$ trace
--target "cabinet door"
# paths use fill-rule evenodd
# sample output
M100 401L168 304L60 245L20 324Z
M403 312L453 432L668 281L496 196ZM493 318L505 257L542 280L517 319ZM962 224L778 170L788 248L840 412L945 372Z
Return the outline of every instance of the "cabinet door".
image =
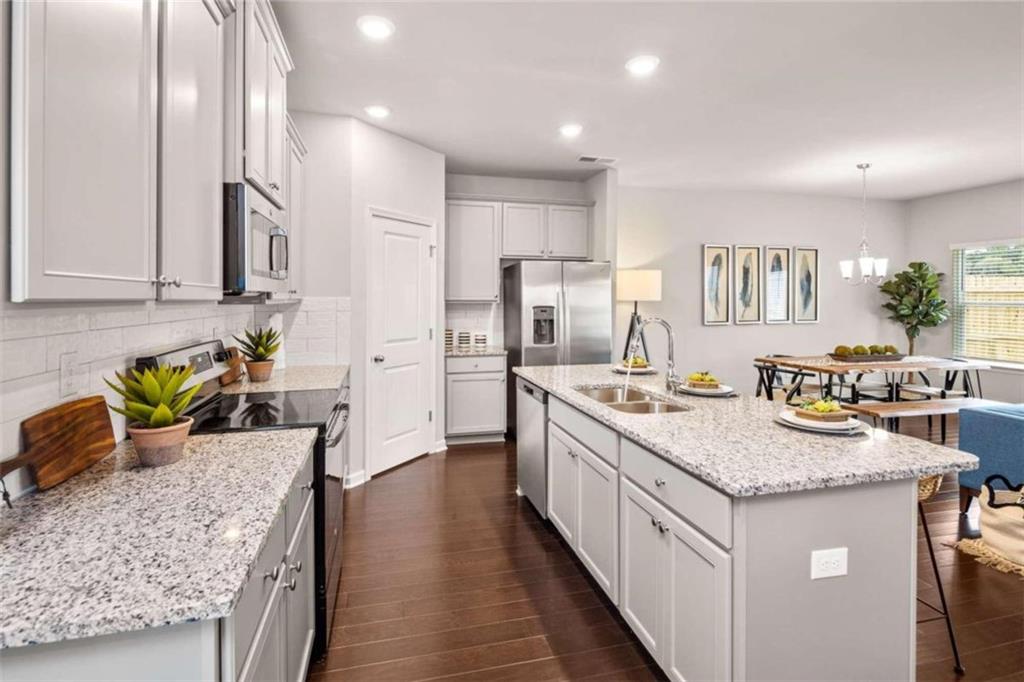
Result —
M589 211L588 207L551 205L547 207L548 256L560 258L576 258L585 259L589 257L590 245Z
M620 476L620 559L621 585L619 610L633 631L655 659L660 660L664 646L661 628L663 617L662 590L666 548L665 531L661 530L667 511L626 478Z
M314 554L313 499L309 498L287 556L285 607L287 632L286 639L286 680L293 682L305 682L315 631L315 605Z
M581 560L614 604L618 602L618 499L618 472L585 447L577 445L573 451L577 453L578 481L578 498L577 513L578 523L576 551Z
M448 435L470 435L494 433L503 433L506 429L506 414L505 405L506 397L505 372L454 373L447 375L446 413L447 427L446 431Z
M282 576L276 583L256 634L254 641L239 677L239 682L279 682L286 679L286 654L285 650L286 626L283 594L285 590Z
M548 518L571 546L575 549L577 540L578 461L577 444L557 426L549 422L548 434Z
M547 248L546 233L546 206L542 204L504 203L502 211L502 256L511 257L544 258Z
M492 202L458 201L449 201L447 205L446 288L446 299L454 301L478 301L497 302L499 297L500 263L500 204Z
M662 666L672 679L680 680L731 679L731 557L679 518L670 514L665 517L668 528L666 535L669 543L666 576L664 646Z
M153 298L156 263L156 184L158 8L156 0L128 3L39 1L10 3L12 15L11 44L11 296L13 301L76 299L143 300Z
M223 154L224 50L225 18L213 0L191 3L161 2L161 60L159 274L175 284L158 287L157 294L161 300L220 300L223 295Z
M302 255L302 241L305 235L303 222L304 218L303 188L304 176L303 164L305 159L301 142L289 135L286 140L286 147L288 163L286 169L286 217L288 233L288 298L300 298L303 292L302 280L303 274Z
M248 180L266 194L270 194L270 156L269 152L270 120L270 93L271 63L274 50L271 28L267 15L259 2L246 2L244 66L245 84L244 92L245 106L245 175Z
M283 58L276 49L271 49L268 73L267 118L268 133L267 144L267 186L269 197L279 205L286 208L284 195L285 175L287 163L286 148L286 90L287 68Z

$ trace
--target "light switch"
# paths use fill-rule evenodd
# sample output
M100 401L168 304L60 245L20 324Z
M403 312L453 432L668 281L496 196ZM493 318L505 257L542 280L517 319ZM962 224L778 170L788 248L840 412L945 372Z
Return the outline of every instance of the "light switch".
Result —
M77 381L79 370L78 356L77 352L68 352L60 354L60 397L67 397L73 395L78 392Z
M811 579L814 580L847 575L848 548L844 547L811 551Z

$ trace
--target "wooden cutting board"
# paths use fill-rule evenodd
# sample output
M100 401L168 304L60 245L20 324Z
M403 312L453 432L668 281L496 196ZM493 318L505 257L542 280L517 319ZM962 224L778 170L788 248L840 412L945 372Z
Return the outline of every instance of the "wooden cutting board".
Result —
M91 396L56 406L27 419L20 424L24 451L14 458L0 462L0 477L27 465L39 490L51 488L86 469L110 453L116 444L106 402L102 396Z
M227 363L230 368L219 377L219 382L223 387L238 380L243 376L242 366L244 360L237 347L232 346L225 349L228 356Z

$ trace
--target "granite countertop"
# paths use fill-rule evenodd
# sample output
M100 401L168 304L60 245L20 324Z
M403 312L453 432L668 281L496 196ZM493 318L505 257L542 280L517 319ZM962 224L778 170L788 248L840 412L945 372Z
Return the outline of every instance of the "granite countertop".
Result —
M349 372L349 364L334 365L297 366L274 369L270 380L265 382L250 382L247 375L235 383L222 387L224 394L235 394L262 392L339 389Z
M475 348L461 349L457 347L445 352L445 357L466 357L499 356L503 356L507 355L507 350L496 346L487 346L482 349Z
M693 411L655 415L621 413L575 391L576 387L623 386L624 377L611 373L609 365L578 365L572 366L516 367L513 372L665 459L733 497L762 495L919 477L953 471L976 469L979 463L974 455L875 428L868 435L850 436L820 435L796 430L774 423L782 404L744 395L734 398L709 398L677 395L667 396L663 374L630 378L630 386L691 407Z
M317 436L315 428L189 437L183 460L160 468L141 468L130 440L120 443L111 455L53 490L25 495L0 514L0 649L122 632L227 616L233 609L294 480Z

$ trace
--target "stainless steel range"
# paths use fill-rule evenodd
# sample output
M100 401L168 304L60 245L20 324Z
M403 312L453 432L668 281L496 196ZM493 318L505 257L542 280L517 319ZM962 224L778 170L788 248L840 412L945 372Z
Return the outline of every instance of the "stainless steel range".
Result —
M195 420L191 433L204 434L272 429L317 428L318 436L314 446L314 496L316 607L316 633L312 655L318 659L326 650L334 612L341 569L344 482L348 465L347 437L349 389L347 380L339 389L259 392L225 394L221 389L218 378L228 369L223 342L213 341L173 349L157 354L137 358L137 367L154 367L164 364L183 366L190 364L194 367L194 376L183 389L201 382L201 388L187 414Z

